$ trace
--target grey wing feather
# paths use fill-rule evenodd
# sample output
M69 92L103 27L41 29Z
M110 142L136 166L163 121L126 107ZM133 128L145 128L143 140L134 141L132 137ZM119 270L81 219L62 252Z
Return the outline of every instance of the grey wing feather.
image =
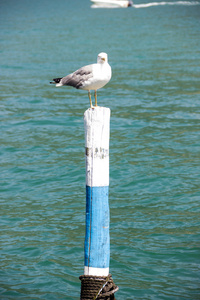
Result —
M92 71L92 65L88 65L88 66L83 67L79 69L73 73L70 74L65 77L62 78L61 83L64 85L72 86L78 89L82 87L84 84L84 82L93 76Z

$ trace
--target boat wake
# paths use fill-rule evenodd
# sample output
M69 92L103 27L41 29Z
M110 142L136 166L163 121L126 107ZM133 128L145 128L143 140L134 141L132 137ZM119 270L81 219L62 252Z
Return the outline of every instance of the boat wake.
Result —
M167 5L189 5L187 6L196 5L200 5L200 2L196 1L176 1L174 2L155 2L140 4L133 4L133 7L136 8L145 8L154 6Z

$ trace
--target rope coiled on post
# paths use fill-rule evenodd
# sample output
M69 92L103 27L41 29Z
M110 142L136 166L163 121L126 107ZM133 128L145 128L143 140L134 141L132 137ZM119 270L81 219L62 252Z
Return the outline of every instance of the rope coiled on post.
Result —
M100 276L82 275L78 278L81 280L81 300L97 300L102 299L106 300L111 298L109 297L115 293L120 288L114 284L111 273L107 276Z

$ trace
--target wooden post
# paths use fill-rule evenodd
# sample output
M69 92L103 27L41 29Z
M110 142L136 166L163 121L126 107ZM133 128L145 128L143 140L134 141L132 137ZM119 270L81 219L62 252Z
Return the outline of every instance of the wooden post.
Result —
M84 275L92 275L107 276L109 273L110 249L109 222L109 205L108 200L109 178L109 147L110 125L110 108L97 107L94 109L90 108L84 113L85 136L86 171L86 225L85 248L85 262Z
M84 270L84 275L80 276L81 284L81 300L100 299L104 295L104 299L114 299L114 293L119 289L113 282L111 274L109 274L110 252L110 243L109 226L110 220L108 194L109 194L109 148L110 126L110 108L99 107L89 108L84 114L85 138L86 175L86 224L85 247Z

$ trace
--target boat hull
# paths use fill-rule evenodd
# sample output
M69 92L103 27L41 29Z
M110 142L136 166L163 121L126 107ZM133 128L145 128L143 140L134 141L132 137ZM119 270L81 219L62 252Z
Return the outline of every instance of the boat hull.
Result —
M131 2L127 0L91 0L91 3L92 1L94 7L110 7L115 8L122 7L127 8L125 7L131 6Z

